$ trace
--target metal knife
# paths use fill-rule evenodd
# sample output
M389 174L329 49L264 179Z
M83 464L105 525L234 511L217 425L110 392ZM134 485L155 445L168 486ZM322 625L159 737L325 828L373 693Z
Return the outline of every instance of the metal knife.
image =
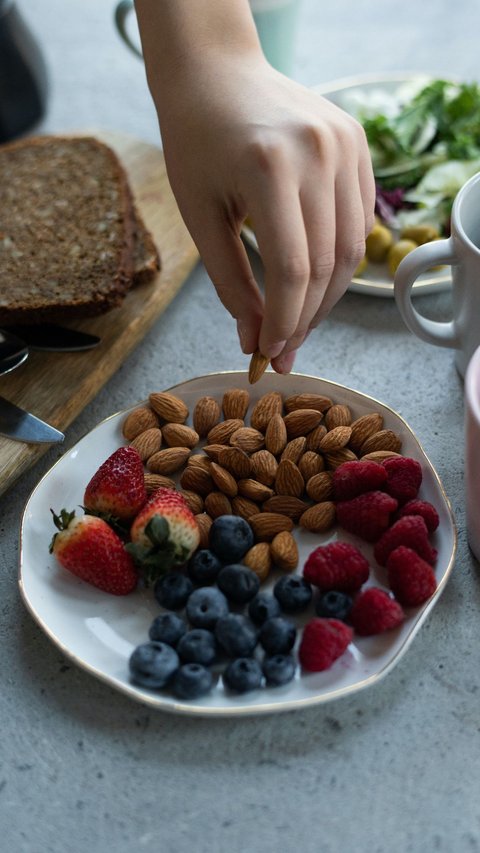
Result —
M0 435L16 441L28 443L56 443L63 442L65 437L64 434L32 414L18 407L0 395Z
M54 352L72 352L89 350L98 345L101 339L97 336L77 330L64 327L51 323L42 323L37 325L16 325L8 328L8 330L24 341L30 349Z

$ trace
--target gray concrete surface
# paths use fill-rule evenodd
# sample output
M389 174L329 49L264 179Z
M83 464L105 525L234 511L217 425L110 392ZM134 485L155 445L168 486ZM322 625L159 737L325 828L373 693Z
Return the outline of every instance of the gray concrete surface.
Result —
M31 489L60 453L55 448L0 501L0 579L2 670L0 697L0 848L11 853L131 853L157 851L164 853L265 853L301 851L327 853L463 853L480 850L479 758L480 618L479 567L466 546L463 482L463 389L450 352L425 345L408 334L392 301L348 293L299 353L296 369L343 383L375 396L401 412L419 437L443 481L459 525L458 559L446 590L403 659L385 679L372 688L324 707L268 717L210 721L156 714L122 696L67 662L26 613L16 587L20 514ZM478 33L480 17L476 0L393 3L303 0L295 77L309 85L353 73L419 70L471 78L478 76ZM141 65L120 43L112 29L112 2L104 0L24 0L19 5L44 47L51 79L49 111L39 130L57 132L78 128L102 127L127 131L153 143L159 136ZM224 313L200 264L164 316L67 432L66 449L105 416L146 396L152 385L167 386L188 377L221 369L245 369L232 322ZM438 317L448 314L447 294L422 298L423 308Z

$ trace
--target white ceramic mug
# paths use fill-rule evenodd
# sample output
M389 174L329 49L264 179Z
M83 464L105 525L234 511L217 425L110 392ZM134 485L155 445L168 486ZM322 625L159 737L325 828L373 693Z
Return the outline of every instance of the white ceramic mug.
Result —
M470 360L465 377L465 484L467 531L469 546L476 557L480 562L480 346Z
M263 51L267 59L273 67L285 74L290 75L293 67L296 30L300 0L250 0L252 12ZM141 47L136 44L129 33L128 24L130 14L134 8L133 0L121 0L116 5L114 17L116 27L121 37L131 50L142 59Z
M453 204L451 220L451 238L431 242L420 246L406 256L398 267L394 282L395 299L404 320L409 329L421 339L435 345L456 349L455 361L459 373L464 376L469 361L480 342L480 173L476 173L460 190ZM453 318L448 322L433 321L421 315L412 304L412 286L421 273L440 264L449 264L452 271L452 300Z

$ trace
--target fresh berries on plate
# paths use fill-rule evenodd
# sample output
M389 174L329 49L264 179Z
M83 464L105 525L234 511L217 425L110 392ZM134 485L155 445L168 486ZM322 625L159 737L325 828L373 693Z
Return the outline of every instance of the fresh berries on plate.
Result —
M135 517L147 500L147 496L144 479L143 462L137 450L129 445L118 449L100 466L87 485L84 493L83 504L86 511L91 514L98 515L111 523L130 521Z
M305 626L299 648L299 661L304 670L311 672L319 672L327 669L344 653L352 639L353 635L352 629L340 620L316 617L309 621Z
M427 527L429 533L433 533L439 526L439 516L437 510L430 502L418 499L414 499L409 501L405 504L397 511L396 516L397 519L407 515L418 515L423 518Z
M265 621L260 628L259 637L259 641L264 650L270 655L288 653L292 650L296 640L297 632L296 626L288 620L281 616L279 617L273 617Z
M159 487L150 497L133 521L130 531L131 542L126 546L141 569L147 581L151 582L174 566L186 563L200 543L200 532L195 517L181 494L170 488Z
M307 608L312 598L312 587L304 578L297 575L288 575L280 578L274 585L273 591L283 611L290 614L301 612Z
M423 559L413 550L404 546L399 546L391 552L387 560L388 578L389 585L397 600L404 606L417 606L427 601L436 590L437 584L434 572L430 564Z
M178 642L176 649L180 659L184 662L198 663L207 666L213 663L217 654L217 648L214 635L209 630L198 628L194 628L183 635Z
M294 655L276 654L274 655L265 657L262 663L262 669L268 686L280 686L290 682L294 677L296 669L296 664Z
M317 616L322 617L339 619L341 621L347 621L349 616L350 611L353 604L353 600L351 596L344 592L336 590L330 590L319 595L315 603L315 611Z
M201 664L192 662L184 664L175 672L172 682L172 691L177 698L189 700L198 698L206 694L211 690L213 683L213 677L211 671Z
M232 564L222 568L218 575L217 580L218 587L226 596L231 601L238 604L244 604L254 598L258 592L260 587L260 582L258 576L248 567L241 564Z
M259 592L249 604L248 611L250 618L255 625L260 626L268 619L281 615L281 610L279 602L272 593L263 592Z
M137 684L144 687L157 689L166 686L170 681L180 665L178 654L173 648L162 642L151 642L138 645L129 658L129 667L132 680Z
M185 575L179 571L171 571L157 579L154 588L154 594L159 604L168 610L179 610L183 608L193 590L193 582Z
M188 573L193 581L202 585L213 583L217 576L223 565L219 558L209 549L199 549L192 556L188 564Z
M106 592L116 595L126 595L134 590L138 582L138 575L133 560L126 550L121 539L103 519L93 515L76 516L75 512L62 509L58 515L52 511L54 522L59 531L54 536L50 545L50 551L63 567L82 580Z
M387 473L387 478L383 488L398 501L399 505L413 499L417 496L422 480L422 468L419 462L413 458L400 456L386 458L382 464Z
M430 544L428 537L428 530L424 519L418 515L404 516L397 521L383 534L374 547L374 557L380 565L385 566L391 552L401 544L416 551L418 555L432 565L436 562L437 552Z
M398 501L387 493L378 490L365 493L347 501L339 501L336 505L336 515L338 524L349 532L369 542L375 542L390 525L392 515L398 507Z
M227 655L232 658L243 657L249 657L253 652L257 643L257 632L246 617L242 614L230 613L219 619L216 624L214 633L218 644Z
M370 587L357 595L350 613L350 621L356 633L362 636L375 635L394 628L401 624L404 620L405 616L401 605L386 591L377 587Z
M225 685L230 689L239 693L245 693L261 687L263 675L260 665L256 659L247 657L240 657L230 662L223 673L223 680Z
M189 597L186 604L186 614L190 623L195 627L202 628L209 630L213 629L218 619L228 614L229 610L227 599L221 590L215 587L209 586L207 587L201 587L193 591Z
M231 515L222 515L214 519L209 532L209 542L210 548L223 563L228 563L232 564L240 562L249 549L254 545L254 536L253 531L250 525L246 520L239 516Z
M334 499L338 501L348 500L366 492L380 490L387 479L387 473L384 466L372 460L359 460L357 461L348 461L340 465L334 470L332 480Z
M175 613L169 612L157 615L151 625L149 631L149 639L153 641L163 642L170 646L175 647L180 639L187 631L187 624L182 618Z
M355 592L365 583L369 576L370 568L369 563L365 556L352 544L340 541L334 541L324 546L320 546L313 550L305 562L303 573L304 578L313 585L324 591L331 590L337 590Z

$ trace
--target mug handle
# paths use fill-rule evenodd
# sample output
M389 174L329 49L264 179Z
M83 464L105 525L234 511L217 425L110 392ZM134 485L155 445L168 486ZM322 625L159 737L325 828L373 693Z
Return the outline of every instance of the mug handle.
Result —
M454 348L461 347L454 321L444 322L434 321L423 316L415 309L412 303L412 287L415 281L420 274L439 264L454 264L458 262L456 257L452 238L441 240L437 240L421 245L404 257L397 270L394 280L394 292L396 303L404 321L411 332L426 342L439 346Z
M131 39L128 32L126 24L129 14L134 10L134 6L131 0L120 0L115 9L114 16L115 25L119 34L128 47L140 58L143 59L143 55Z

